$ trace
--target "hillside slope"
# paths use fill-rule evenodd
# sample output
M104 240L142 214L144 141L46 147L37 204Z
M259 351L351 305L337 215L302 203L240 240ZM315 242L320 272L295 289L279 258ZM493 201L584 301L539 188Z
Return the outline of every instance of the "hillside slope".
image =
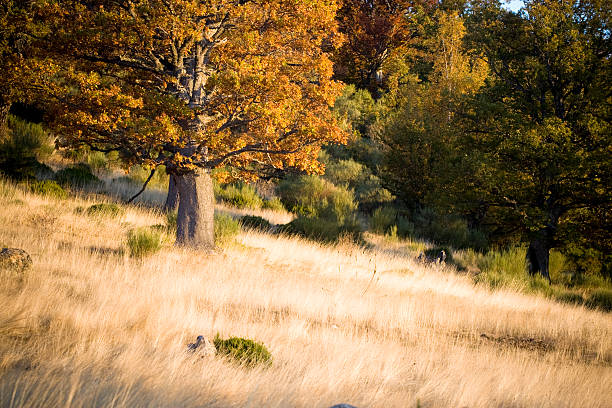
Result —
M0 246L23 248L31 254L35 265L23 276L0 270L0 406L235 407L326 407L341 402L366 407L427 407L606 407L612 399L612 315L507 291L490 292L444 267L424 267L400 251L366 250L347 242L328 247L299 239L246 231L239 236L239 243L209 255L167 246L155 255L137 261L121 252L129 228L163 223L164 216L154 211L130 207L119 217L88 216L75 210L95 203L82 199L56 200L26 193L5 184L0 187ZM184 351L199 333L212 339L218 332L222 337L241 336L264 342L273 355L272 367L245 369L219 357L197 358Z

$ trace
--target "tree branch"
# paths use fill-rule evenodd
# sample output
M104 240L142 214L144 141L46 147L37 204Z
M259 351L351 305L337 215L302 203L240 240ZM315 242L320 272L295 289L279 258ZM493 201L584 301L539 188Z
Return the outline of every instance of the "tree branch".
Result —
M140 191L132 197L127 201L128 204L132 202L134 200L144 192L148 184L154 175L156 170L155 168L153 169L152 169L150 174L144 183Z

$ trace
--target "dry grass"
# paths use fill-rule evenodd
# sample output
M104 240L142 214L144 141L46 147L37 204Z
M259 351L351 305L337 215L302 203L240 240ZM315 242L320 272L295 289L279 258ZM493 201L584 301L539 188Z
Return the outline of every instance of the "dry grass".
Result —
M144 260L133 260L119 251L130 227L163 223L163 215L133 206L117 219L89 217L75 212L76 207L92 204L84 199L56 201L0 187L0 245L24 248L34 258L34 266L24 277L0 271L0 407L37 406L90 406L322 407L343 401L361 407L415 407L418 399L423 407L609 407L612 400L612 316L508 291L491 293L449 270L419 266L403 251L366 250L347 242L327 247L295 238L273 236L250 231L240 235L241 243L209 255L169 247ZM197 358L184 352L199 333L212 337L218 332L223 336L243 336L263 342L275 358L271 367L248 370L219 358Z

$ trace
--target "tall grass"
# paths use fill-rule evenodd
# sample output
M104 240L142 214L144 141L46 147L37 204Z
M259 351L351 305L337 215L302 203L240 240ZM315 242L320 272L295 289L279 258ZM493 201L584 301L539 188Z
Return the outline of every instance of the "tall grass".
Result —
M0 195L0 243L27 250L35 261L24 280L0 279L0 323L20 315L19 327L0 332L0 406L143 407L147 406L216 407L326 407L342 402L361 407L405 407L418 401L425 407L483 407L530 406L553 407L607 407L612 379L612 324L611 315L504 288L493 292L442 265L421 265L398 243L373 249L344 242L332 245L249 230L238 233L239 244L211 253L169 247L157 255L136 260L112 254L120 249L129 230L164 223L164 214L130 206L121 218L106 218L102 229L99 220L75 214L75 207L87 208L96 202L77 198L60 202L24 191L16 191L20 201ZM213 340L215 333L253 339L266 345L273 357L272 365L247 369L219 356L202 357L185 351L198 334Z

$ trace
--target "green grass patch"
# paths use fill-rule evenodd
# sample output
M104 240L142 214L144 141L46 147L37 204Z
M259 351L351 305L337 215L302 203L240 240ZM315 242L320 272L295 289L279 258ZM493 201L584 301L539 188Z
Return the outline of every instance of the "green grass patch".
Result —
M270 222L263 218L258 216L245 215L240 218L240 224L247 228L256 229L264 231L270 231L273 226Z
M612 290L608 289L596 289L591 292L586 301L585 304L588 308L599 309L606 312L612 312Z
M90 216L97 216L116 217L124 214L125 210L117 204L111 203L98 203L100 204L95 204L87 208L86 214Z
M131 257L139 258L151 255L159 251L163 247L164 237L165 237L163 232L158 230L146 227L134 229L129 231L127 241L127 246Z
M235 220L230 216L225 214L215 214L214 219L214 230L215 244L219 246L224 246L234 241L236 237L240 232L241 228L239 222Z

